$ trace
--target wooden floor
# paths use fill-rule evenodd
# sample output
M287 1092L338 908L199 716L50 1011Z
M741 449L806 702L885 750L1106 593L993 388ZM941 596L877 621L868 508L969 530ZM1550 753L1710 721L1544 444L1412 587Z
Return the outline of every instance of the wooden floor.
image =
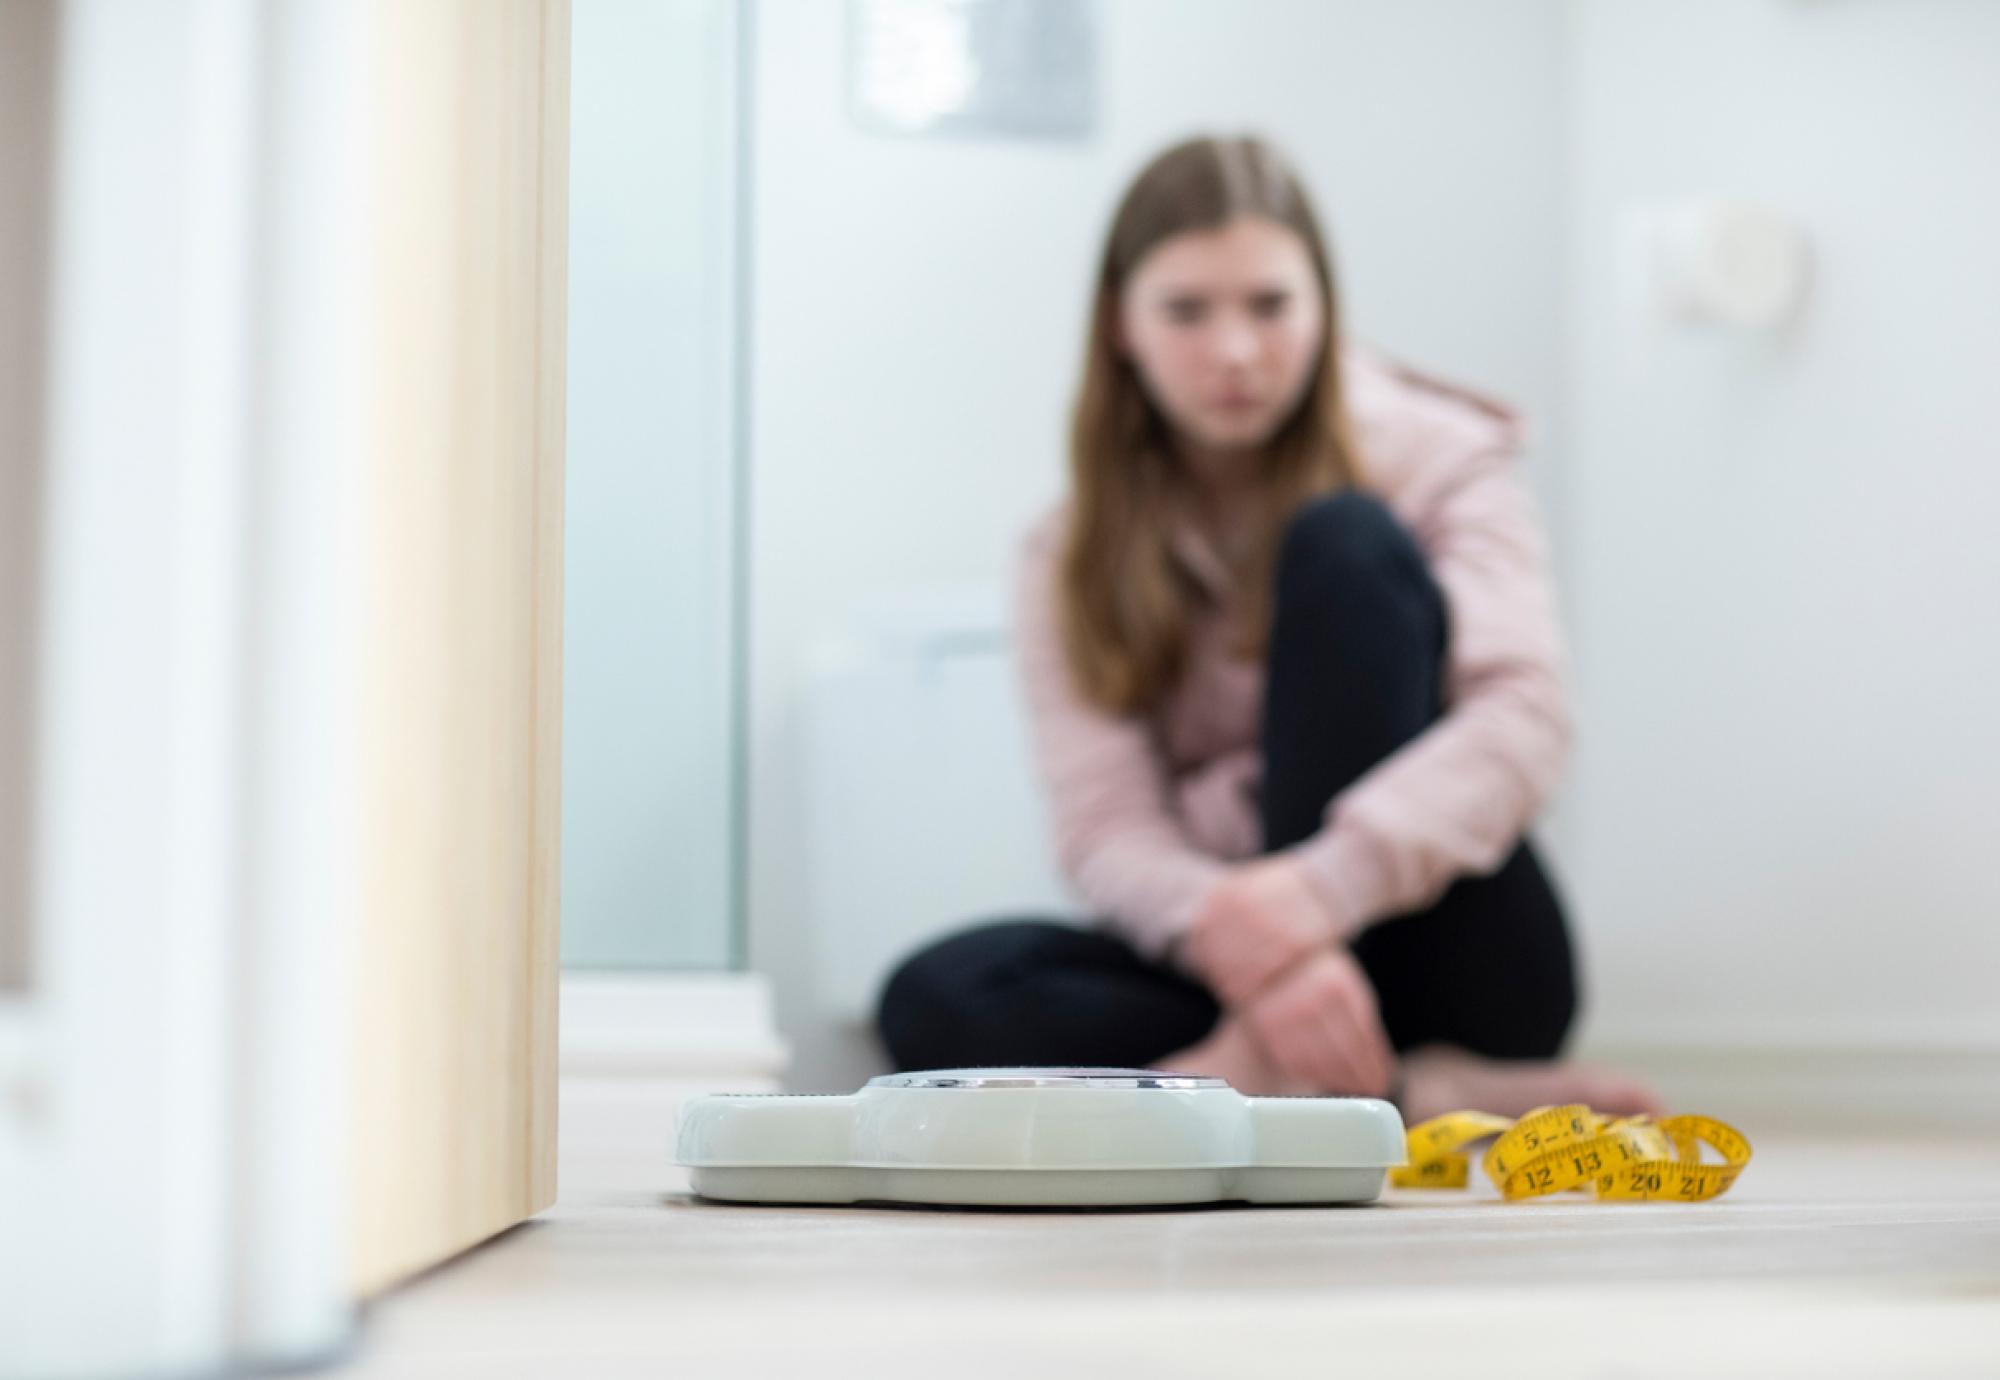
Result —
M1729 1196L1701 1205L1602 1205L1574 1197L1508 1205L1491 1193L1392 1193L1369 1208L1030 1213L728 1207L690 1200L664 1156L570 1156L557 1209L374 1304L347 1376L1009 1376L1106 1375L1125 1365L1133 1376L1368 1375L1701 1376L1747 1374L2000 1376L2000 1152L1990 1142L1756 1138L1756 1159Z

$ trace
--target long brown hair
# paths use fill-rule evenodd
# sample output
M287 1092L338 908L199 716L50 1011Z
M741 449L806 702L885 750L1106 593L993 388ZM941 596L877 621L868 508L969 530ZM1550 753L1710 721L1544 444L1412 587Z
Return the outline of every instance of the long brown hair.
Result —
M1240 216L1257 215L1292 229L1303 241L1317 270L1325 325L1320 359L1299 406L1268 442L1258 473L1257 533L1242 586L1241 653L1261 656L1268 638L1277 547L1287 520L1300 505L1318 494L1364 482L1341 395L1339 322L1330 257L1310 202L1289 163L1268 142L1250 138L1195 138L1158 154L1127 190L1112 221L1099 269L1070 441L1070 520L1057 587L1065 652L1085 698L1114 714L1140 713L1156 707L1185 670L1188 623L1203 595L1174 562L1169 533L1182 504L1192 497L1191 480L1172 455L1163 418L1145 394L1133 364L1118 349L1114 332L1122 288L1151 249L1179 233L1220 228Z

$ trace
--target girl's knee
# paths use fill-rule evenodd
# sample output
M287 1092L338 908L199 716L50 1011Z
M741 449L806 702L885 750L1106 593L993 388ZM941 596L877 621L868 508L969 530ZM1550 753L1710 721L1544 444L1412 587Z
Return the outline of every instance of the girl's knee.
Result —
M1401 591L1419 590L1429 599L1438 594L1424 555L1409 531L1381 499L1359 490L1348 489L1307 502L1290 520L1279 551L1278 581L1282 596L1299 597L1338 591L1349 594L1358 586L1384 586Z

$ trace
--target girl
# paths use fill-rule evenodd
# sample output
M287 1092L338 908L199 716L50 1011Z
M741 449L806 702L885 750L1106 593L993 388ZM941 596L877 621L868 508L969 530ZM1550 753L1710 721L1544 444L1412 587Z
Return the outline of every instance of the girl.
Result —
M1570 722L1541 536L1517 466L1521 421L1508 407L1415 372L1341 337L1328 251L1298 177L1268 143L1203 138L1167 150L1144 170L1119 204L1101 262L1070 446L1070 495L1027 534L1017 589L1016 639L1035 747L1064 874L1103 921L1097 930L1035 920L983 925L908 958L884 989L878 1025L898 1067L1115 1064L1219 1075L1244 1092L1391 1096L1411 1122L1460 1106L1507 1114L1574 1100L1620 1114L1660 1110L1647 1087L1607 1072L1554 1062L1577 1011L1576 977L1563 908L1526 834L1568 754Z

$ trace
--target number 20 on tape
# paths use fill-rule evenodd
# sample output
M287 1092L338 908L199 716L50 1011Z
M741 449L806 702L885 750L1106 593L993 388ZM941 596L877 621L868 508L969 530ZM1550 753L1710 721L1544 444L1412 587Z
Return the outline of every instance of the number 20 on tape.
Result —
M1752 1157L1748 1140L1734 1128L1705 1116L1676 1116L1656 1123L1646 1117L1616 1118L1599 1115L1583 1104L1536 1109L1517 1120L1476 1111L1452 1112L1422 1123L1408 1131L1408 1164L1390 1171L1390 1184L1401 1188L1463 1188L1469 1183L1469 1159L1463 1148L1480 1139L1496 1137L1481 1161L1488 1176L1508 1200L1515 1200L1567 1191L1593 1191L1602 1200L1704 1201L1726 1192ZM1721 1163L1702 1162L1701 1147L1707 1145L1721 1157Z

